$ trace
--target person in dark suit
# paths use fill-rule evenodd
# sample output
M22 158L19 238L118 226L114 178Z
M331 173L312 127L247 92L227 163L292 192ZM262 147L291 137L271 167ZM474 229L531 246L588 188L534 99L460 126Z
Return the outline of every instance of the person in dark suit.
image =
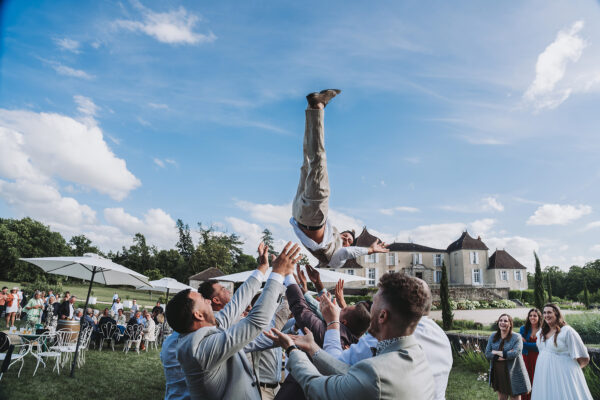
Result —
M74 304L76 300L76 296L72 295L68 300L66 299L62 302L59 308L59 319L73 319L75 315L75 313Z

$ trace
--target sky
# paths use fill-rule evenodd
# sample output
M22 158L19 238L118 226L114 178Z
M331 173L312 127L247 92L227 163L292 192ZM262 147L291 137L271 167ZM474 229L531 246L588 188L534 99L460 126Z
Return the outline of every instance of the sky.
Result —
M177 240L175 221L180 218L195 231L198 223L242 237L246 253L254 253L263 229L271 229L279 245L295 238L289 222L301 164L306 94L326 88L343 90L326 108L325 135L331 190L330 219L339 229L366 227L385 241L411 242L444 249L466 229L491 249L505 249L532 272L536 250L544 266L557 265L564 269L600 258L600 148L598 103L600 99L600 3L596 1L533 1L481 3L473 1L395 2L248 2L102 1L90 2L46 1L7 1L3 2L0 50L0 218L36 218L68 238L83 233L106 252L130 245L134 234L141 231L157 248L173 248Z

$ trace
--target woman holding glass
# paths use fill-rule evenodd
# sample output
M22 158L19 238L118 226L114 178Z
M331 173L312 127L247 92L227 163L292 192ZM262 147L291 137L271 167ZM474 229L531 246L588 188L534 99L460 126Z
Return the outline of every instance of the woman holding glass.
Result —
M532 400L592 400L592 396L588 388L582 370L589 362L590 358L587 349L576 330L567 325L557 305L549 303L544 306L542 326L537 335L537 346L539 350L539 356L536 364L535 379L532 391Z
M530 380L533 384L534 375L536 362L539 354L536 343L537 339L537 333L541 327L542 317L542 313L536 308L532 308L528 313L525 325L520 328L520 335L522 336L523 346L522 354L524 361ZM531 396L530 394L522 394L522 400L530 400Z
M513 322L512 317L507 314L502 314L497 321L498 328L496 332L492 334L488 340L485 353L486 358L490 360L489 382L492 387L498 394L498 400L520 400L522 394L528 394L531 390L530 381L528 377L522 355L523 343L520 335L513 332Z

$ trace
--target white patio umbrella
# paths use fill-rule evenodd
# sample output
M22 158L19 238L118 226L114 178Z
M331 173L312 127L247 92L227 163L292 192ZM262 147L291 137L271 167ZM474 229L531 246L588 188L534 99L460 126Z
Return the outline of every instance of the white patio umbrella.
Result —
M168 302L169 292L177 293L183 290L191 289L195 291L196 289L190 286L180 282L175 279L166 277L158 280L150 281L148 285L139 286L135 289L139 290L152 291L166 292L166 302Z
M337 283L340 278L346 282L363 281L369 280L368 278L352 275L336 272L328 269L320 268L315 268L320 274L321 281L324 283ZM214 278L219 281L236 282L243 282L247 280L253 272L253 270L222 276ZM271 272L273 268L269 268L266 274L268 276ZM304 266L301 266L301 268L306 274L306 270Z
M146 285L149 283L147 277L139 273L115 263L108 259L104 258L92 253L87 253L82 257L56 257L34 258L21 258L21 260L31 263L39 267L48 273L61 275L88 280L90 282L86 299L84 310L87 309L89 298L93 283L96 282L108 285L126 285L135 286ZM78 334L78 338L70 376L74 378L74 371L77 359L81 336ZM80 324L83 329L84 318L82 318Z

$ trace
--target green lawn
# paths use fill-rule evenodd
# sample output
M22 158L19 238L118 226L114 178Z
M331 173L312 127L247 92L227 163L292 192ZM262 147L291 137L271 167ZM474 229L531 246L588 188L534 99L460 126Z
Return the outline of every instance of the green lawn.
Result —
M477 381L477 373L468 370L461 366L454 365L452 369L449 379L446 394L446 400L462 400L466 399L473 400L493 400L497 399L497 394L491 389L486 381Z
M153 307L158 299L159 296L164 295L164 293L158 292L152 292L151 297L148 291L140 291L136 290L132 287L122 287L106 286L95 282L92 290L99 301L108 302L112 303L112 297L116 291L123 301L127 300L128 295L130 300L136 299L138 304L144 306ZM84 302L88 292L89 284L73 283L68 282L63 284L63 291L69 291ZM6 286L10 288L21 285L16 282L12 282L0 281L0 287Z

